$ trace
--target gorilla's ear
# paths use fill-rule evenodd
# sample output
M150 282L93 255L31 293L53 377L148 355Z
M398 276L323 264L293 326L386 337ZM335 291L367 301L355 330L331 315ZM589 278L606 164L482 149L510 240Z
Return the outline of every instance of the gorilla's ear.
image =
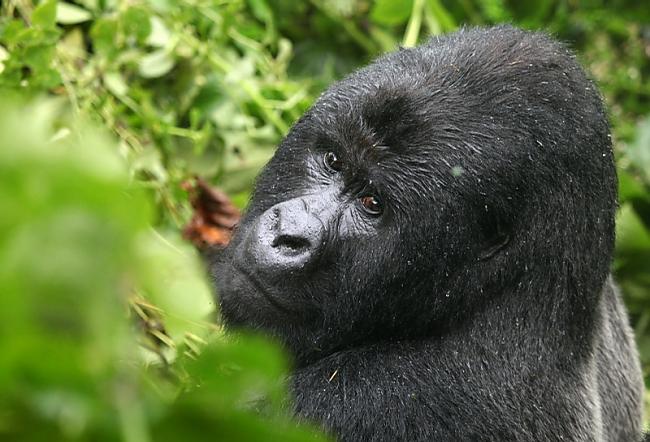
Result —
M511 229L509 225L503 221L494 209L490 209L487 205L485 209L485 214L480 224L481 225L482 237L481 250L479 256L479 260L487 260L504 248L509 244L511 236Z

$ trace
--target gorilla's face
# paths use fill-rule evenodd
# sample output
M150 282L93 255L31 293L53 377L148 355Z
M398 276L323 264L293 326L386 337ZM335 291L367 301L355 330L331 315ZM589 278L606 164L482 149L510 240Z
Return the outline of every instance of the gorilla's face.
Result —
M248 211L228 248L214 267L223 315L228 325L262 329L279 337L302 359L349 344L382 337L416 335L431 327L433 319L444 315L461 262L479 258L481 249L495 244L493 234L458 221L472 216L458 189L464 164L444 156L440 146L423 140L434 130L429 119L418 115L408 96L378 93L360 96L352 109L342 109L338 100L330 104L327 94L297 123L259 177Z

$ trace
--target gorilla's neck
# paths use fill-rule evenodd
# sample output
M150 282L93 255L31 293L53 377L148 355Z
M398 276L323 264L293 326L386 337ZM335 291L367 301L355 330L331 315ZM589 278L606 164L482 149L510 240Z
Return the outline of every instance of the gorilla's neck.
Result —
M521 274L517 281L510 281L502 290L478 290L470 291L458 282L456 286L464 288L443 308L437 311L433 318L430 312L422 309L408 320L378 328L368 329L362 321L357 330L353 327L346 330L338 324L329 326L326 330L336 330L338 334L323 333L321 327L305 334L303 330L297 330L281 337L294 357L297 368L303 368L336 355L371 347L399 348L401 344L435 346L440 351L451 351L459 339L472 341L477 348L494 349L498 347L507 352L508 347L514 346L519 354L565 356L577 357L590 355L593 350L593 331L598 320L598 300L593 298L601 296L603 286L610 283L604 280L599 283L600 289L592 290L591 285L577 280L570 270L571 266L565 265L555 272L528 272ZM303 337L301 341L293 340L295 336ZM488 298L484 293L497 293Z

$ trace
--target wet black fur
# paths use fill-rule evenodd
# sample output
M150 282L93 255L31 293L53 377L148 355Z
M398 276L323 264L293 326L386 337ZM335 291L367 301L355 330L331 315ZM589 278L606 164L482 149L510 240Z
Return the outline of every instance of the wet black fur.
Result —
M258 179L250 207L230 247L214 266L226 325L259 329L278 337L296 358L292 382L296 415L318 423L343 441L631 441L641 439L642 382L637 354L623 305L609 275L613 249L617 183L608 124L599 93L567 49L544 34L504 27L466 30L432 39L425 45L390 53L332 86L294 126ZM325 204L349 207L360 193L370 189L386 203L383 216L370 219L357 214L336 218L316 262L302 271L259 280L255 287L241 281L230 263L253 221L275 204L305 195L319 195L332 187L338 190ZM336 180L319 169L323 153L334 150L346 165ZM278 305L261 298L257 289L279 292Z

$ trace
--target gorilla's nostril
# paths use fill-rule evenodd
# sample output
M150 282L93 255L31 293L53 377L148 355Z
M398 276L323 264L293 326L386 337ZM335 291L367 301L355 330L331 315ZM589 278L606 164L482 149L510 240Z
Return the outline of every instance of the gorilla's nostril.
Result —
M301 251L309 248L310 244L308 240L304 238L295 236L287 235L280 235L275 238L271 245L275 248L279 248L282 247L290 249L293 251Z

